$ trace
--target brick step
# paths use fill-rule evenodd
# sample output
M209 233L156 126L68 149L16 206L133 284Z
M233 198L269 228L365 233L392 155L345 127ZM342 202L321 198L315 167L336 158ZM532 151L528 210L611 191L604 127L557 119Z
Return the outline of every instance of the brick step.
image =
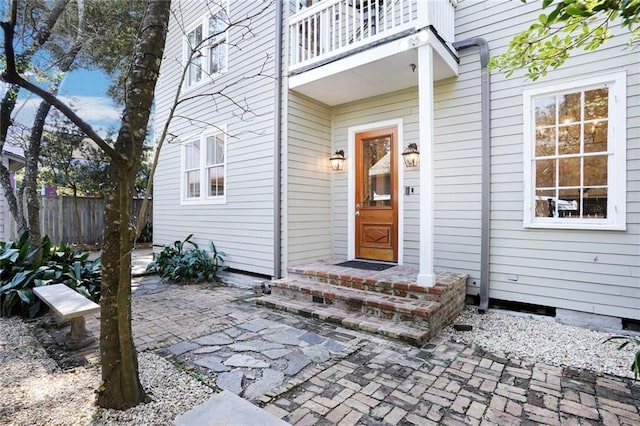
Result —
M437 315L441 307L439 303L431 301L413 299L344 287L338 287L333 285L307 280L287 279L272 282L271 288L274 295L279 295L296 300L301 300L315 304L331 306L347 312L368 314L367 315L397 322L414 322L418 327L431 329L431 319Z
M419 285L415 282L416 273L413 269L393 268L388 272L381 273L377 271L365 271L352 268L336 267L329 264L327 268L320 264L308 266L291 266L287 268L289 277L298 280L320 282L337 286L401 297L439 302L443 293L447 293L452 281L459 278L449 273L438 274L435 287L426 287Z
M348 312L336 307L302 300L286 299L276 294L255 299L257 303L266 307L285 311L302 316L340 325L346 328L377 334L407 342L413 345L420 346L432 337L432 331L418 328L413 324L400 323L358 312Z

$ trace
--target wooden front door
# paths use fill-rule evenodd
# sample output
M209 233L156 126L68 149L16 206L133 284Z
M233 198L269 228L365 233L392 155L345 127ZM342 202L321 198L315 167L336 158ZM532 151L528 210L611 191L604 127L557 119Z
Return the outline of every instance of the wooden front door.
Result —
M355 166L356 171L355 200L355 258L394 262L398 261L398 204L397 181L397 128L388 128L355 134Z

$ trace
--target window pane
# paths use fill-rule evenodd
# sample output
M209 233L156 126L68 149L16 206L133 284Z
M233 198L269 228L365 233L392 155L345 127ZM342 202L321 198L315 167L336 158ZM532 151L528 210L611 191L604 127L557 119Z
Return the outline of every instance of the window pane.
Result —
M224 163L225 160L224 155L225 136L221 134L220 134L216 136L216 143L215 141L216 147L215 146L216 153L216 159L217 163Z
M565 124L577 122L581 121L581 93L572 93L559 96L559 124Z
M209 192L208 196L220 196L224 195L224 166L215 166L208 169L209 188Z
M559 198L557 203L558 217L569 218L581 218L580 207L580 189L575 189L563 189L559 191Z
M585 91L585 106L584 110L585 114L585 120L608 118L608 88L600 88L600 89Z
M200 25L188 34L188 39L190 47L191 48L197 48L200 43L202 43L203 39L202 34L202 26Z
M202 77L202 55L199 51L200 46L203 40L202 26L198 26L187 35L189 54L190 56L193 49L198 49L198 51L194 53L189 63L189 68L187 78L187 85L189 86L200 81Z
M607 206L608 192L607 188L585 188L583 192L583 200L584 216L592 218L607 218Z
M391 154L390 150L391 138L387 137L375 138L363 141L363 148L362 152L364 169L363 178L363 191L365 199L363 201L364 206L369 207L391 206Z
M188 80L188 85L192 85L202 80L202 56L198 53L197 53L192 59L189 65Z
M608 149L608 121L599 121L601 122L585 123L584 136L584 152L606 152Z
M207 151L206 155L207 159L207 163L206 161L207 166L212 165L217 163L216 158L216 152L215 148L216 144L215 136L210 136L206 138L207 144Z
M558 152L560 155L565 154L576 154L580 153L580 125L573 125L569 126L561 126L559 129L559 133Z
M559 160L559 187L576 186L580 186L580 176L581 160L578 156L578 158L564 158Z
M536 190L535 211L535 217L555 217L555 204L553 201L555 198L555 190Z
M221 73L226 71L227 67L227 44L222 43L211 47L210 52L210 73Z
M550 128L542 128L536 130L536 139L535 156L549 156L555 154L555 126Z
M186 173L186 193L188 198L196 198L200 196L200 173L199 169L194 171L190 171Z
M556 186L556 160L535 160L536 178L536 188L547 188Z
M222 9L210 17L209 22L209 36L212 37L212 41L217 40L221 38L225 38L225 33L229 26L229 20L225 9Z
M608 156L596 156L592 157L584 157L584 186L606 186L608 182L607 164Z
M200 162L200 141L195 141L185 145L185 169L190 170L195 168L199 168Z
M224 163L224 135L220 134L207 137L207 166Z
M556 116L555 112L556 110L555 97L547 97L543 98L539 98L535 100L535 122L536 126L549 125L555 124L556 120Z

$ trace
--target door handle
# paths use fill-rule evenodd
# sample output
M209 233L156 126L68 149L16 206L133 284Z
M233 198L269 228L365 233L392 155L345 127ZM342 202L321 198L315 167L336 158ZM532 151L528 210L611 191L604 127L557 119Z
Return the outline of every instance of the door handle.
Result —
M354 214L355 216L359 216L360 214L359 210L358 212L357 210Z

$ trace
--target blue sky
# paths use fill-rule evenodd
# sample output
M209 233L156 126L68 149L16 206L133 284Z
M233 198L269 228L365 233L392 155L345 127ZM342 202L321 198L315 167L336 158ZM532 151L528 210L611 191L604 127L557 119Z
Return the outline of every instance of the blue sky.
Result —
M116 131L119 127L121 108L116 107L106 93L109 82L108 78L100 71L75 70L66 75L59 93L62 100L74 108L79 116L93 126L103 137L111 130ZM27 126L31 126L35 111L40 102L40 98L22 90L13 115L14 119Z

